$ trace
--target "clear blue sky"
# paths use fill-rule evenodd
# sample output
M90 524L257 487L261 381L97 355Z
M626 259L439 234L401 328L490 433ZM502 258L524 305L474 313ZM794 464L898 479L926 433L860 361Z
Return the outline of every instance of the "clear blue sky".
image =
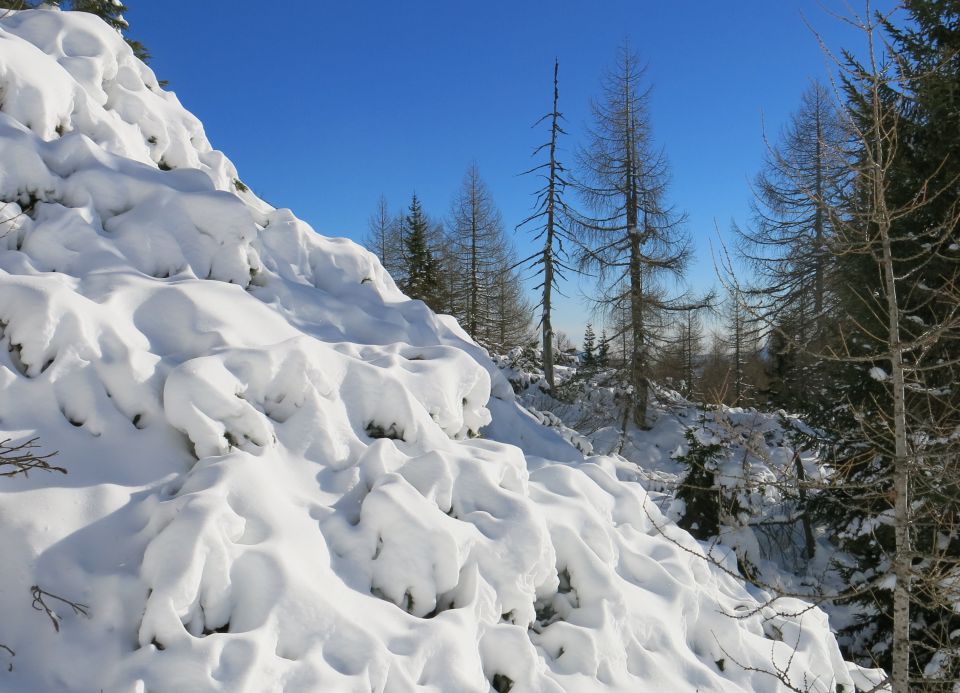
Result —
M537 180L516 175L531 165L531 151L546 135L530 125L550 108L553 57L560 59L561 107L568 119L565 160L572 165L602 73L625 38L649 64L654 135L664 148L672 167L671 200L686 213L698 253L689 279L696 288L712 285L714 272L708 244L718 228L725 233L733 220L747 220L751 180L764 155L763 131L775 137L812 77L826 77L829 68L803 16L835 47L857 45L858 36L824 11L844 7L836 0L673 0L531 1L387 0L287 3L167 0L128 0L131 34L149 46L157 74L204 123L210 140L236 163L242 179L271 204L290 208L322 234L361 238L381 192L396 210L407 204L414 188L432 215L445 215L469 162L476 159L510 230L529 213ZM577 339L589 314L575 282L560 307L559 326ZM516 236L519 252L527 251L527 238Z

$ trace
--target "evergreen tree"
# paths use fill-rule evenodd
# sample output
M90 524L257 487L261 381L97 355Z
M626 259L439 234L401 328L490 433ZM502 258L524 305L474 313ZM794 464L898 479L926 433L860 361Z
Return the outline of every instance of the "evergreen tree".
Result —
M418 197L414 194L405 219L404 240L404 249L405 281L402 289L411 297L422 300L437 311L441 297L441 283L438 264L428 241L430 230L429 224Z
M71 0L64 9L70 9L76 11L94 14L103 19L106 23L119 32L128 29L129 25L123 15L129 9L119 0Z
M900 244L914 246L913 256L901 260L901 271L922 275L911 283L911 294L903 299L910 318L905 328L911 337L922 331L919 325L938 325L948 323L956 311L955 292L946 290L955 285L960 252L960 140L960 31L960 3L955 0L908 0L903 3L908 18L901 29L886 20L885 27L894 41L905 84L899 128L902 145L897 148L895 175L891 176L890 198L899 205L908 204L920 190L925 192L925 202L899 224ZM960 357L959 339L949 334L930 355L931 361L951 362ZM932 387L950 386L955 383L953 370L940 368L938 379L927 384Z
M726 448L717 440L703 442L700 437L700 430L689 428L684 432L687 443L687 452L677 460L686 465L687 471L677 489L676 498L684 503L684 511L677 524L702 541L718 536L720 530L720 520L723 507L721 492L716 480L719 460Z
M594 370L597 364L597 358L595 353L596 345L596 337L592 325L589 321L586 326L583 341L583 349L582 368L588 372Z
M601 333L601 337L599 342L597 358L597 364L598 368L603 369L607 368L609 365L609 342L605 328Z
M455 247L443 222L439 220L428 222L427 245L431 252L437 268L437 278L438 286L434 301L435 311L453 315L456 311L455 295L462 277L462 270Z

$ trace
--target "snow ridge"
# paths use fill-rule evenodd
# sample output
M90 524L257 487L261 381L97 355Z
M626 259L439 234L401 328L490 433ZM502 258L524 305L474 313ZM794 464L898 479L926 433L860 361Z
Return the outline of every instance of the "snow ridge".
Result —
M698 557L702 547L658 512L628 465L613 457L589 457L518 407L506 380L454 321L404 297L374 257L348 240L321 237L287 210L275 210L244 188L233 165L208 143L201 125L132 53L117 34L90 14L36 10L5 14L0 29L0 438L38 437L70 474L0 480L0 642L14 650L0 668L0 689L15 691L513 691L787 691L773 671L814 692L854 686L821 611L797 604L795 617L774 614L759 595ZM89 619L62 607L59 633L29 603L31 584L88 606Z

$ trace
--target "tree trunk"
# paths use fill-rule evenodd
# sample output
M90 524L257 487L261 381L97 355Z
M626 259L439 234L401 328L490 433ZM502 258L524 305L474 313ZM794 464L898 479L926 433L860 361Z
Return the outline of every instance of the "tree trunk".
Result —
M794 452L794 462L798 484L798 489L801 511L802 509L801 520L802 528L804 533L805 549L805 556L808 560L813 559L815 552L815 540L811 525L809 516L806 509L807 501L807 492L805 486L806 480L806 476L799 449Z
M892 217L887 199L888 147L892 148L891 136L884 131L883 102L880 93L880 74L874 62L873 33L869 37L873 81L871 98L872 116L870 140L866 148L869 164L872 221L876 226L881 252L880 262L887 321L887 346L889 358L891 394L893 406L894 452L893 462L894 526L895 544L892 569L896 580L894 589L891 680L893 693L909 693L910 659L911 543L909 496L909 464L906 416L904 351L900 331L901 320L891 238Z
M544 274L546 285L544 291L543 305L542 332L543 364L545 377L548 387L552 390L555 385L553 347L553 332L551 319L550 294L549 283L553 278L552 264L546 264Z
M641 243L638 230L634 225L631 238L630 276L631 280L630 301L631 318L633 337L631 347L631 383L633 387L633 421L639 428L647 428L646 412L649 393L648 383L645 372L644 343L642 281L642 268L640 262Z
M542 328L543 361L545 377L549 388L553 389L555 385L554 374L553 343L553 333L551 317L551 296L554 279L553 250L555 231L557 167L556 150L559 126L558 97L558 61L555 61L554 76L554 96L551 133L547 210L546 240L544 251L544 272Z
M814 224L815 240L814 263L814 324L818 335L820 331L824 299L824 256L823 247L825 238L823 201L824 197L824 185L823 176L824 162L823 139L823 126L821 120L821 109L817 107L815 118L816 134L817 138L815 164L816 168L815 183L815 211Z
M470 336L476 340L478 336L478 296L479 290L478 247L478 230L477 226L478 198L475 178L471 181L470 202L470 223L471 239L470 262L470 294L467 298L469 307L469 317L468 324Z
M911 584L911 554L909 492L909 462L906 423L905 378L902 346L899 327L900 319L888 221L882 219L879 225L882 249L882 257L888 325L888 338L893 406L894 444L893 476L894 486L894 520L895 542L893 569L896 580L894 591L892 663L892 680L894 693L907 693L909 688L910 616Z
M630 109L631 100L630 83L626 81L624 102L626 106L625 123L625 150L626 156L624 161L626 202L625 206L627 231L630 244L629 273L630 277L630 318L633 337L631 347L631 383L633 387L633 422L640 428L647 429L648 382L646 376L643 292L642 241L640 223L640 194L634 137L636 133L634 115ZM648 231L646 213L644 208L644 235Z

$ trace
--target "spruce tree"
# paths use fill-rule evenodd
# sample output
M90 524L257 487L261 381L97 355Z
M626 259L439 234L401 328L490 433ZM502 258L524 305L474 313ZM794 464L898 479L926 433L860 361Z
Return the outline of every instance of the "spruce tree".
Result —
M598 347L597 360L597 364L598 368L603 369L607 368L609 365L609 342L605 328L601 333L601 336Z
M403 289L410 297L422 300L437 311L441 295L441 284L438 265L428 241L429 223L415 192L405 218L404 252L405 279Z
M718 535L720 531L720 519L723 508L720 489L716 480L719 461L725 451L724 446L717 440L710 439L707 443L701 440L701 433L706 436L706 430L689 428L684 432L687 443L687 452L676 459L688 467L677 489L676 498L684 503L684 511L677 524L688 531L699 540L705 540Z
M595 353L596 345L596 339L592 325L589 321L586 326L582 345L583 349L582 366L585 371L589 372L594 370L597 364L597 358Z
M101 18L110 26L118 31L128 30L129 25L123 15L129 8L118 0L72 0L66 9L94 14Z
M439 220L432 220L428 219L427 246L433 258L436 271L436 289L432 305L435 311L453 315L455 311L455 293L461 274L459 260L447 229L443 222Z

